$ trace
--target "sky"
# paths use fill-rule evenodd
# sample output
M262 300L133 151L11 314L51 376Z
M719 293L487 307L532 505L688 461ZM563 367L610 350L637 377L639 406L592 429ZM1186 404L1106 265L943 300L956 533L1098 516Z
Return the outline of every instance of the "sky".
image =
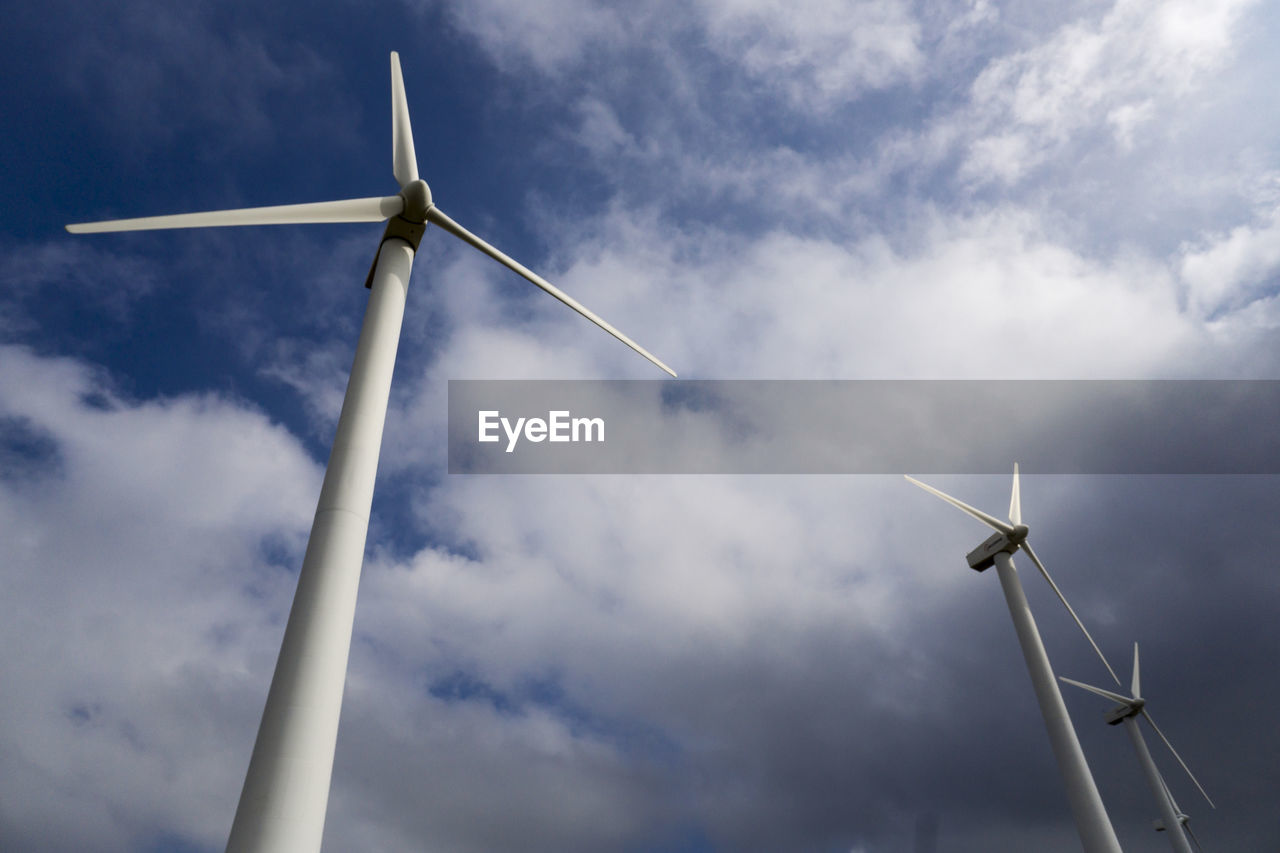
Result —
M388 51L400 51L420 171L448 215L541 273L691 379L1280 379L1280 112L1275 109L1280 9L1247 0L1133 0L1042 3L511 0L276 3L50 0L8 8L0 43L0 589L0 847L6 851L220 851L225 843L273 668L362 316L378 224L69 236L66 222L392 194ZM384 439L325 831L327 851L1076 851L1080 847L996 577L963 563L986 529L894 476L465 476L446 473L447 379L661 379L653 366L487 258L429 228L414 268ZM1207 851L1280 848L1280 736L1275 728L1280 484L1275 476L1102 476L1023 476L1021 505L1037 551L1123 678L1138 641L1148 707L1218 805L1210 810L1161 746L1155 757ZM1116 831L1126 851L1164 850L1155 807L1124 734L1103 724L1104 700L1063 692ZM1109 677L1045 584L1021 562L1027 593L1057 672L1100 685ZM997 516L1008 506L1009 477L915 473Z

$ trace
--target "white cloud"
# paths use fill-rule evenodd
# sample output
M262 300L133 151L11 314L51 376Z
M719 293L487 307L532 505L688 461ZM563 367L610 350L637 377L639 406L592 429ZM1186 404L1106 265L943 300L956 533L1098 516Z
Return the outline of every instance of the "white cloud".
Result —
M792 108L813 112L839 107L870 91L913 80L923 72L924 57L919 43L921 32L908 4L894 0L806 0L800 4L766 0L700 0L695 4L662 3L620 8L594 0L548 0L536 3L488 0L451 8L454 23L478 40L501 67L527 62L544 74L560 75L587 62L611 62L617 52L643 45L679 64L667 47L693 34L721 60L757 85L781 95Z
M1240 225L1226 233L1211 235L1196 243L1185 246L1179 270L1188 290L1188 299L1192 307L1202 316L1213 316L1223 311L1239 311L1261 296L1275 296L1280 287L1280 207L1261 217L1257 224Z
M450 13L456 25L477 39L499 66L513 70L513 61L527 61L543 73L556 74L566 67L582 60L584 55L598 44L617 44L627 34L629 13L617 11L595 0L479 0L451 6Z
M1 824L45 826L42 849L135 849L153 833L178 827L212 844L225 833L271 668L293 580L287 568L296 561L318 489L319 469L288 433L254 412L213 396L190 397L136 404L118 398L99 373L76 361L39 357L20 347L0 349L0 416L7 427L38 438L18 479L0 479L0 579L5 607L0 639L10 651L1 663L9 719L0 748L8 768L0 781Z
M914 218L915 237L871 232L846 241L773 230L750 238L708 226L680 229L652 211L615 210L595 222L588 236L565 222L550 233L569 242L556 247L546 275L689 378L1125 378L1219 375L1265 376L1268 368L1245 357L1254 339L1224 334L1200 312L1187 310L1183 284L1227 249L1164 258L1129 249L1098 258L1076 247L1035 212L1006 206L963 216L923 207ZM424 460L430 435L441 435L442 396L435 389L443 378L652 377L647 363L552 300L524 292L520 282L481 259L461 258L440 273L454 284L439 294L448 329L427 371L402 379L396 405L419 424L390 423L388 465ZM1259 230L1246 244L1265 261L1268 231ZM689 337L672 317L697 318L699 335Z
M616 14L619 26L584 39L558 66L577 127L567 132L620 205L659 205L695 222L734 216L748 229L772 226L800 233L855 234L903 220L922 199L946 209L977 194L997 193L1018 205L1053 205L1085 229L1104 217L1116 220L1082 237L1163 241L1163 253L1185 238L1178 228L1203 228L1207 210L1226 210L1238 196L1249 149L1267 170L1272 132L1245 97L1266 79L1264 51L1247 22L1262 23L1249 0L1196 4L1128 0L1113 5L1081 4L1050 18L1071 17L1044 33L1038 15L976 3L957 17L927 7L915 13L895 5L819 3L797 10L769 2L721 3L708 1L676 10L658 5ZM874 62L875 73L858 64L876 54L854 43L864 31L901 60ZM862 97L896 87L903 95L882 104ZM1228 124L1242 130L1235 139L1217 131Z
M774 231L750 239L708 228L682 233L655 217L617 212L606 219L593 243L579 245L579 258L559 279L570 292L583 293L594 283L609 282L592 305L606 317L626 317L630 332L686 376L705 378L929 378L1024 377L1101 378L1164 375L1205 356L1203 330L1178 305L1178 284L1160 259L1127 254L1107 259L1090 258L1053 237L1032 211L1000 210L958 217L926 208L916 219L919 237L899 243L875 233L845 242ZM698 317L698 336L681 335L665 317ZM619 370L627 353L601 349L606 371ZM557 327L545 346L574 348ZM644 296L661 287L659 300ZM1143 335L1127 333L1139 325Z
M638 140L623 127L615 110L599 98L587 97L578 102L576 110L579 122L576 132L576 139L594 155L600 157L612 156L619 152L636 152Z
M865 92L913 80L922 73L926 61L919 45L921 30L908 4L887 0L808 0L800 3L777 0L703 0L700 9L712 48L723 58L738 65L765 88L778 89L790 105L814 112L846 105Z
M1043 44L991 61L973 83L969 111L958 119L979 129L963 171L972 180L1014 182L1083 135L1108 127L1121 148L1130 148L1140 127L1201 85L1232 56L1237 25L1254 0L1217 0L1211 3L1182 0L1121 0L1097 21L1084 18L1065 25Z

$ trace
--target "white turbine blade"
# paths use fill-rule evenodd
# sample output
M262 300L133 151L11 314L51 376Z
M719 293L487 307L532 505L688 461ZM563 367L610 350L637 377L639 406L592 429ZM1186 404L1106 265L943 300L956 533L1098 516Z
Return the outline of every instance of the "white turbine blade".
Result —
M942 499L964 512L994 529L1008 535L1012 535L1014 531L1012 525L999 520L944 493L908 475L904 475L907 480L928 492Z
M1211 807L1216 809L1216 806L1207 793L1197 780L1181 757L1174 748L1169 740L1156 724L1148 711L1144 707L1142 714L1173 755L1183 769L1199 790Z
M665 364L624 334L571 297L516 261L457 224L437 207L432 206L427 212L427 220L471 245L539 287L603 329L673 377L677 374Z
M1089 685L1063 676L1059 676L1060 680L1105 698L1124 704L1129 704L1129 699L1119 694L1100 688Z
M1046 580L1080 629L1084 634L1117 685L1121 687L1122 683L1098 646L1080 619L1035 553L1028 541L1024 541L1021 546Z
M1131 686L1131 695L1136 699L1141 697L1140 686L1139 655L1138 643L1134 643L1134 653L1133 668Z
M402 212L404 203L400 195L300 204L215 211L71 224L65 226L70 233L92 233L208 227L320 223L373 222L385 220Z
M1018 525L1022 523L1022 519L1020 501L1020 492L1018 463L1014 462L1014 467L1012 491L1009 513L1009 520L1014 525Z
M396 179L402 189L419 178L411 126L398 52L391 53L392 98L393 172Z

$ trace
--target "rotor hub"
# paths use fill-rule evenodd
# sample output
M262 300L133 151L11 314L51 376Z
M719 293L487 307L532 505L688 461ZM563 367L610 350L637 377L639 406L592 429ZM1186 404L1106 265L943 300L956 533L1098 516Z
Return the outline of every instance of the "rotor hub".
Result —
M405 185L399 194L404 200L404 211L399 215L409 222L422 223L426 221L427 211L433 206L432 195L429 187L423 179L417 179Z
M1013 526L1012 532L1008 534L1009 540L1015 544L1020 544L1025 541L1029 533L1029 527L1024 524L1018 524Z

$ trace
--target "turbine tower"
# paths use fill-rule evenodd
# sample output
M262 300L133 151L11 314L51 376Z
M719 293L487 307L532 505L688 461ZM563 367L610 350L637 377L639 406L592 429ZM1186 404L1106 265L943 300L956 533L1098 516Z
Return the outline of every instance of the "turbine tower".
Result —
M327 202L163 216L67 225L72 234L213 226L388 221L366 283L371 292L294 599L227 847L228 853L313 853L320 850L358 587L385 416L412 263L427 224L433 224L482 251L569 306L674 377L676 373L636 343L550 283L457 224L433 203L431 191L419 175L398 53L391 52L393 173L401 189L397 195Z
M1072 725L1012 559L1012 553L1022 549L1044 576L1114 677L1114 672L1026 540L1030 529L1022 522L1018 466L1015 462L1008 524L909 476L907 480L993 528L996 532L966 556L970 567L979 572L995 565L1065 786L1077 829L1086 853L1121 853L1120 846Z
M1216 808L1208 795L1145 708L1146 700L1141 697L1138 643L1134 644L1133 670L1129 697L1061 676L1059 680L1119 703L1104 715L1109 726L1123 723L1132 742L1145 776L1160 809L1162 828L1167 831L1170 842L1176 853L1194 853L1184 831L1185 816L1180 813L1154 762L1137 722L1138 715L1144 717L1212 807Z

